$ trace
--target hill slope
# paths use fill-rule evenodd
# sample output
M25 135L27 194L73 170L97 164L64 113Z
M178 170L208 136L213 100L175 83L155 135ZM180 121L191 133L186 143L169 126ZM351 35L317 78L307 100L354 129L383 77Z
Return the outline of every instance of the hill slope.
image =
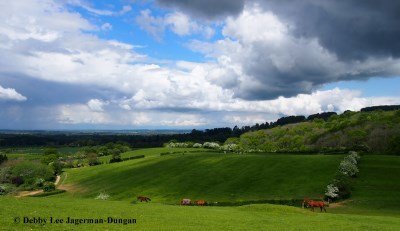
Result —
M67 170L67 176L62 186L69 189L71 195L93 198L105 190L113 199L122 200L133 200L139 195L148 195L156 201L174 204L178 203L182 198L203 199L210 201L226 202L235 201L252 201L272 199L300 199L305 196L316 197L324 193L326 185L332 180L343 155L246 155L211 153L199 153L195 154L178 154L146 158L79 169L73 169Z
M337 208L333 212L342 213L364 214L379 215L391 215L400 217L400 183L399 179L400 171L400 156L364 155L361 160L359 167L360 167L360 172L356 180L355 179L350 201L343 206Z
M352 112L346 112L340 115L333 115L326 121L320 119L316 119L312 121L286 125L264 130L246 133L242 135L238 141L241 148L246 151L253 150L260 150L270 152L283 152L288 151L292 152L303 151L323 151L358 150L375 153L381 153L400 154L400 110L395 111Z

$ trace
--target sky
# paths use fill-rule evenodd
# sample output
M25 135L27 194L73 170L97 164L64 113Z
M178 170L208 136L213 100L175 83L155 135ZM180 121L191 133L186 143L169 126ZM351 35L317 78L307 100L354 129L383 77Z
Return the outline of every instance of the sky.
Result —
M400 104L400 1L322 0L247 0L113 0L15 0L0 2L0 129L181 129L243 126L272 121L286 115L307 115L328 111L340 112L376 105Z

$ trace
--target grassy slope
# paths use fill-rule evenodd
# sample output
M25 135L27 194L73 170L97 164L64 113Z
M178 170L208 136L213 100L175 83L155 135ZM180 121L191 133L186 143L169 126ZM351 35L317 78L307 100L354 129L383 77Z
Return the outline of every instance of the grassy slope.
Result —
M333 177L342 156L306 155L246 155L211 153L192 154L178 154L163 156L155 158L145 158L117 163L79 169L71 169L67 171L67 177L63 184L69 186L73 185L73 191L70 195L93 198L103 191L111 195L112 199L121 200L133 200L139 195L149 195L154 201L174 204L178 203L182 198L203 199L210 201L240 201L274 199L287 199L309 197L317 197L323 193L326 186Z
M368 214L381 215L391 215L400 217L400 156L385 156L381 155L377 156L373 155L369 156L367 155L362 157L360 165L360 172L358 177L355 182L354 188L350 200L353 200L345 206L335 209L334 212L341 213Z
M268 205L254 205L235 207L190 207L166 205L154 203L133 205L122 201L99 201L92 199L79 199L71 200L53 196L45 198L22 198L0 197L0 203L3 207L0 211L0 223L5 230L132 230L312 230L396 230L400 225L400 220L392 217L349 215L322 213L313 213L303 209L284 206ZM48 218L50 217L66 219L67 217L76 218L101 218L105 219L109 216L116 218L137 218L137 223L133 225L109 224L48 224L44 225L32 224L14 224L14 218L23 216Z
M155 148L139 149L127 152L121 154L121 158L125 158L143 155L146 157L156 157L160 156L160 153L175 153L180 152L178 153L185 152L207 152L212 150L200 148L172 148L158 147L160 148ZM107 156L103 156L99 158L102 162L107 163L108 163L111 158L111 155Z

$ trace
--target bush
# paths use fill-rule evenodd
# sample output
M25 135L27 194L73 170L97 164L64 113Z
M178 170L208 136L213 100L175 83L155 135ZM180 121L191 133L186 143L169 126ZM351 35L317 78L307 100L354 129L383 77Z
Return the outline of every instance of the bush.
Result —
M339 197L339 191L338 187L333 184L329 184L327 187L325 195L329 198L331 199L335 199Z
M205 142L203 145L204 148L213 149L219 149L220 147L220 145L218 143L214 142Z
M46 192L54 191L56 188L54 183L52 182L45 182L43 185L43 191Z
M0 185L0 195L5 195L9 193L11 193L16 190L16 187L14 185L10 184L4 184Z
M98 158L96 153L90 153L88 154L87 155L87 159L89 166L93 166L101 164L100 160Z
M44 184L45 180L43 178L40 178L36 179L35 185L40 188L42 188Z
M195 148L202 148L202 144L198 143L195 143L195 145L194 143L192 147Z
M344 175L352 177L356 175L359 171L355 163L354 165L349 159L346 158L340 163L339 168L339 172Z
M0 154L0 164L1 164L6 161L7 161L8 158L7 157L5 154Z
M102 192L94 199L99 200L107 200L110 196L107 194L103 192Z

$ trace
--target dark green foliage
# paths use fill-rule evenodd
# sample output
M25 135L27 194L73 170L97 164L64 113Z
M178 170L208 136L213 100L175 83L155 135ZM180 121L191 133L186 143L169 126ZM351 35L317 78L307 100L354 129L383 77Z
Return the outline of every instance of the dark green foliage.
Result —
M52 182L46 182L42 185L44 186L42 187L44 192L50 192L55 190L55 184Z
M340 115L331 115L327 121L318 118L311 121L276 127L269 129L246 133L240 136L240 149L250 152L256 150L270 152L300 152L304 151L315 152L340 152L352 150L363 152L399 154L400 126L400 111L373 111L371 112L347 112Z
M8 158L7 157L5 154L0 154L0 164L1 164L6 161L7 161Z
M98 157L96 153L90 153L88 154L87 155L87 161L89 165L89 166L93 166L101 164L100 159L99 161Z
M303 122L306 120L305 116L289 116L287 117L283 117L279 119L276 121L276 125L280 125L280 126L288 124Z
M307 117L307 120L310 121L311 121L315 119L321 119L325 120L325 121L329 119L329 117L330 117L334 115L338 115L337 114L336 112L325 112L321 113L313 114Z
M51 155L52 154L57 155L58 154L58 150L55 148L49 148L51 147L47 148L44 150L44 154L47 155Z
M43 155L41 162L44 164L49 164L57 160L58 160L58 155L56 154L48 154L44 156Z
M378 110L387 111L400 110L400 105L384 105L380 106L375 106L363 108L360 110L363 112L377 111Z
M64 166L62 162L58 160L57 160L53 162L52 162L49 164L52 168L53 169L55 174L58 175L60 175L62 172L63 165Z

